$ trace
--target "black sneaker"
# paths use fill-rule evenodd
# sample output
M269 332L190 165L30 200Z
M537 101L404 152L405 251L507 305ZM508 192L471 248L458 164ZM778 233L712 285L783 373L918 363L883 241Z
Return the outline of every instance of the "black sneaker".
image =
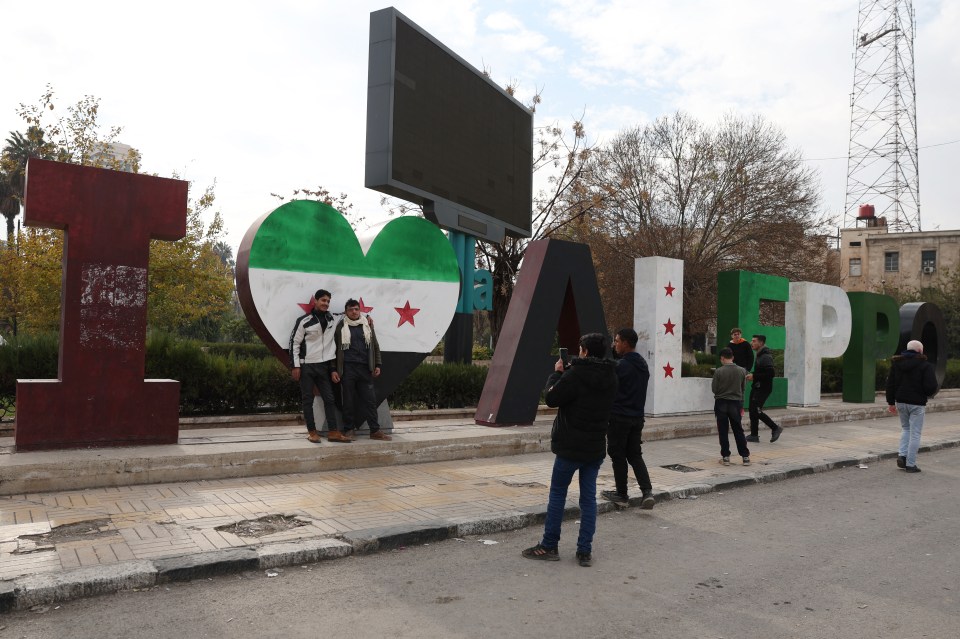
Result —
M522 551L522 556L529 559L548 561L559 561L558 548L547 548L538 543L538 544Z
M776 442L779 438L783 432L783 428L778 426L773 430L770 441L772 443Z
M645 510L649 510L653 508L655 504L655 499L653 495L652 490L643 491L640 508Z
M601 496L610 501L620 504L629 504L629 498L625 495L623 495L614 490L606 490L601 492Z
M759 443L759 436L757 435L750 435L745 438L747 442L755 443Z
M903 469L906 467L906 460L905 456L898 456L897 461L897 467Z
M578 551L577 550L576 557L580 566L584 567L588 567L592 566L592 558L591 553L586 553Z
M917 466L905 466L904 470L908 473L917 473L921 472L921 469Z

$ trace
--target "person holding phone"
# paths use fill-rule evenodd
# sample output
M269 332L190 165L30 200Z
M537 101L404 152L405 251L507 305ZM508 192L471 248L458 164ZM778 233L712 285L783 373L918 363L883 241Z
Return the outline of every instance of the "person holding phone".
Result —
M592 543L597 520L596 480L605 455L607 425L618 383L615 363L607 357L608 339L598 332L581 336L579 355L566 368L562 359L557 360L554 371L547 380L545 396L547 405L558 408L551 435L551 451L556 455L551 480L544 532L541 542L522 551L522 557L535 560L559 561L558 547L568 488L575 472L579 475L581 522L577 544L576 558L581 566L592 566Z

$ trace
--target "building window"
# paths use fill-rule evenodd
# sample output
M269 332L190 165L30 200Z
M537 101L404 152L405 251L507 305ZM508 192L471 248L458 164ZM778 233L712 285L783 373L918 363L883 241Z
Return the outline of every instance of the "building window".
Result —
M849 263L849 275L852 277L859 277L862 275L861 268L861 258L850 258Z
M851 247L859 247L862 245L861 241L851 241L849 245Z
M935 269L936 265L936 250L922 250L921 253L921 267L924 269Z
M894 272L899 271L899 252L885 252L884 257L884 270L888 272Z

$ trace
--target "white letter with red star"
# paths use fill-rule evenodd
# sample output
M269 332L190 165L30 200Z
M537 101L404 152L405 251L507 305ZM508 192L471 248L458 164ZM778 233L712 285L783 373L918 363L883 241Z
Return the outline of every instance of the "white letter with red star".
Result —
M703 412L713 410L714 399L709 378L681 378L683 299L683 274L684 264L682 260L660 257L648 257L635 260L634 327L639 336L637 351L646 359L650 372L645 411L650 416Z

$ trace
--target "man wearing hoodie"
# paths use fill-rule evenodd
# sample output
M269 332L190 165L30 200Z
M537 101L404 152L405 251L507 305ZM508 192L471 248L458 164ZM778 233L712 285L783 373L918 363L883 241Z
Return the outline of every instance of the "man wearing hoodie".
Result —
M652 509L655 503L650 477L642 456L641 438L644 421L645 402L650 374L646 360L635 350L639 335L631 328L622 328L616 334L614 340L614 350L619 357L617 364L618 387L611 411L607 437L607 451L611 458L614 475L616 490L608 490L601 493L608 500L623 504L629 503L627 482L629 462L642 493L641 509Z
M919 473L920 469L916 464L916 458L920 443L927 400L938 392L938 383L934 367L927 359L923 352L923 344L915 339L907 343L907 349L899 355L893 357L886 388L886 398L890 413L899 415L902 429L897 463L898 467L909 473Z
M580 566L590 566L592 562L592 540L595 532L597 515L596 496L596 479L605 455L606 434L611 408L617 389L616 363L606 357L608 339L597 332L581 336L579 355L566 369L562 360L558 360L546 386L545 397L547 405L558 408L551 435L551 450L556 456L552 474L544 533L540 543L521 552L523 557L536 560L559 561L558 547L568 488L576 471L579 475L581 520L576 556Z
M772 351L765 345L766 339L765 335L756 334L752 336L751 345L756 354L753 373L747 375L746 379L752 381L751 393L749 400L750 436L746 437L747 442L759 442L759 420L772 429L771 443L776 442L782 433L783 428L776 424L763 410L764 404L772 392L775 373Z

